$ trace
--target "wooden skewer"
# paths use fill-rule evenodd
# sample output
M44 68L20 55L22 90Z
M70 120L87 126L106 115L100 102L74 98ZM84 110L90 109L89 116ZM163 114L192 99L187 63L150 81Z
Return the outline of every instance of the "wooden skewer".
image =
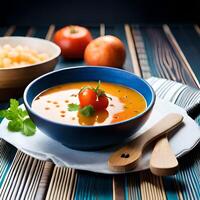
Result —
M50 25L47 33L45 39L49 40L53 40L52 39L55 29L55 25Z
M33 36L34 32L35 34L35 29L31 27L30 27L27 32L26 35L26 37L30 37Z
M199 25L195 24L194 27L196 31L199 35L200 37L200 29Z
M130 53L132 62L133 64L133 70L135 74L141 77L142 77L141 69L140 68L138 59L136 49L135 42L132 36L132 32L130 31L132 31L129 25L127 24L125 24L125 31L127 40Z
M169 134L171 130L172 130L177 127L182 123L183 117L182 115L174 113L171 113L166 116L157 123L151 128L141 135L136 138L132 141L127 144L123 147L118 150L111 155L108 161L109 168L114 171L122 171L122 172L130 170L136 166L137 162L141 156L144 149L149 143L161 136Z
M100 36L104 36L105 34L105 24L101 23L100 26Z
M5 32L4 36L11 36L14 32L16 28L15 26L11 26L11 28L10 26L6 32Z

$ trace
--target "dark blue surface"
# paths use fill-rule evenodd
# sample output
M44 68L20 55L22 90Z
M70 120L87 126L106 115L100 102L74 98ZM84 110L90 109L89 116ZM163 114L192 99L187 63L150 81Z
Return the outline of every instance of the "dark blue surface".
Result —
M199 82L200 80L200 41L198 33L195 31L194 26L190 25L186 26L170 26L172 32L176 39L176 40L178 43L185 56L191 67Z
M75 195L74 196L74 200L97 200L95 199L102 200L113 200L112 187L112 176L104 175L102 174L90 173L82 171L78 171L78 175Z
M29 84L25 91L24 96L24 102L27 109L31 117L36 124L39 129L40 129L49 136L69 147L77 149L90 149L99 148L113 144L117 144L133 134L135 132L142 126L147 119L152 108L155 100L155 95L151 87L148 83L135 75L126 71L112 68L104 67L76 67L74 68L64 69L52 72L40 77ZM106 82L110 82L123 85L136 90L143 95L146 100L147 104L147 108L144 112L137 116L125 121L109 125L97 126L78 126L68 125L51 121L47 119L42 117L36 113L32 110L31 105L33 100L38 94L47 89L56 85L62 84L70 82L91 81L97 81L99 80Z

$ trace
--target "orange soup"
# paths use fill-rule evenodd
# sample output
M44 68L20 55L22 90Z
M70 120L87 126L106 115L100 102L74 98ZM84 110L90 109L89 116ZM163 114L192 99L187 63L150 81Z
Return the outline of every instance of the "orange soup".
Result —
M105 91L106 94L109 98L109 102L108 107L104 110L95 112L92 116L86 116L82 115L79 111L69 111L68 106L70 104L79 104L78 96L80 89L86 86L94 87L95 88L98 83L96 82L77 82L75 83L69 83L53 87L44 91L35 98L32 104L32 108L38 113L42 116L56 122L60 122L65 124L76 125L106 125L126 120L135 116L139 114L145 110L147 106L144 98L141 94L136 91L126 87L120 85L104 82L101 83L101 89Z

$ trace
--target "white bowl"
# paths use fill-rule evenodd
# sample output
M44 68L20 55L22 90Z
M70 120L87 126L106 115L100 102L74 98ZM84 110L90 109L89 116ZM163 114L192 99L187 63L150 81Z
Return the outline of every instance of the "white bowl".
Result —
M6 44L13 46L21 45L22 46L27 46L31 49L33 49L40 53L45 53L50 57L46 60L39 63L34 64L21 67L4 68L0 68L0 101L7 100L12 97L16 97L21 96L24 89L28 84L30 82L37 77L46 73L53 70L58 61L58 58L61 52L60 48L57 45L50 41L42 39L31 37L24 37L13 36L9 37L0 37L0 46L2 46Z

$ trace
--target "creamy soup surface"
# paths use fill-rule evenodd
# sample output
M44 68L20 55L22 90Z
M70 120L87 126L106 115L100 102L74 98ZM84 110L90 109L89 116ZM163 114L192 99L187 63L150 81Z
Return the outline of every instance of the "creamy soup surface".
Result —
M96 87L98 82L77 82L75 83L69 83L57 86L46 90L41 93L33 100L32 107L34 110L42 116L48 119L56 122L60 122L65 124L76 125L105 125L114 123L126 120L135 116L139 114L145 110L147 106L144 97L136 91L126 87L120 85L104 82L102 82L100 88L104 90L108 97L112 97L109 100L109 104L106 110L97 112L93 115L89 117L83 116L80 112L76 111L68 111L68 105L72 103L79 104L78 94L81 88L85 86L89 86Z

